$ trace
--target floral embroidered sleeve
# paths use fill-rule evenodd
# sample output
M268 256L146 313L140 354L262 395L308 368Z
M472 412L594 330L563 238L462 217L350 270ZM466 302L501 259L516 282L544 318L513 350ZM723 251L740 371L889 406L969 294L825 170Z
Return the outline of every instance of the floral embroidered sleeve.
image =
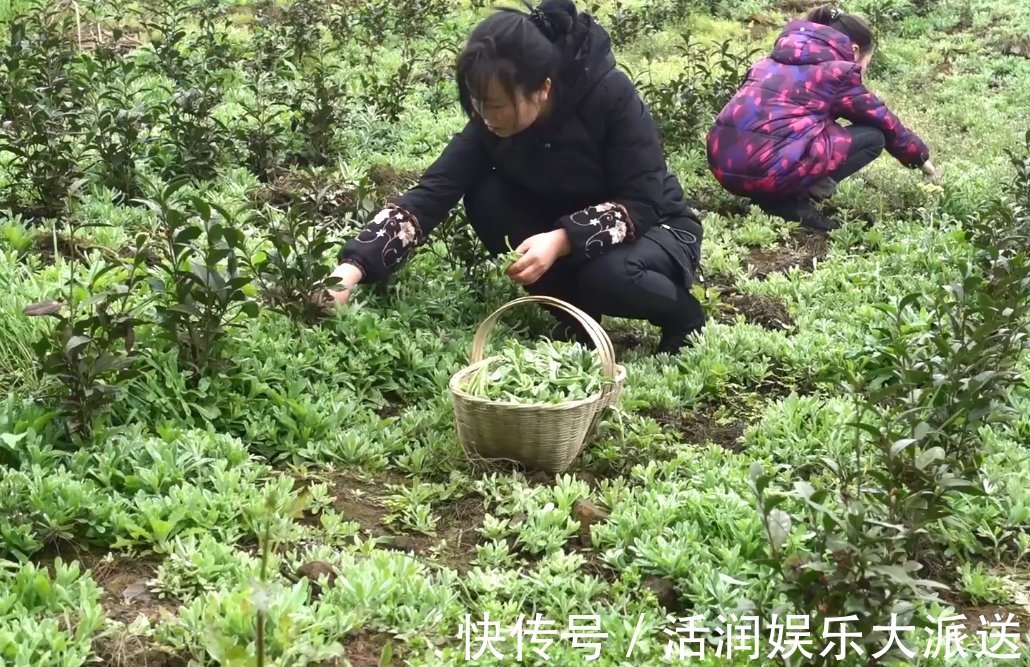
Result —
M881 130L885 135L887 151L902 164L910 168L917 168L929 159L929 149L916 133L905 127L897 116L893 114L884 102L866 88L862 82L860 68L855 66L845 76L843 87L833 103L834 113L855 123L871 125Z
M441 154L422 175L417 184L380 211L360 234L347 242L339 254L340 264L347 263L360 267L363 273L362 283L374 283L385 279L408 259L414 249L425 241L435 230L474 181L490 167L490 158L484 146L482 124L470 121L460 133L454 135Z
M375 282L384 279L404 262L413 250L422 240L422 235L418 221L412 214L396 205L390 205L381 210L360 234L346 243L339 255L340 263L352 263L362 269L365 282Z
M666 166L658 128L649 110L630 79L621 70L613 70L601 85L604 130L602 147L606 197L599 203L560 218L559 225L566 230L575 255L586 258L593 258L620 244L631 242L642 237L663 218L658 203L666 199Z
M623 205L613 202L606 202L577 211L561 219L560 223L567 233L574 252L579 252L588 260L600 255L613 246L626 241L633 241L635 237L632 221L627 210Z

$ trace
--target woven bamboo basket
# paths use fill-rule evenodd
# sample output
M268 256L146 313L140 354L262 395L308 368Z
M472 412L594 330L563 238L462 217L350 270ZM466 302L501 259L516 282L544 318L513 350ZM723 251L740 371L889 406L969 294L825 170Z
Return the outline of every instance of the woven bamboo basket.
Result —
M627 376L625 368L615 363L615 354L610 338L597 322L583 311L561 300L544 296L525 296L503 305L482 322L474 338L469 365L453 375L450 382L458 437L469 457L488 460L499 459L517 462L528 468L553 473L563 472L594 437L600 421L607 409L617 405ZM462 389L465 380L478 369L497 358L483 358L486 341L501 315L514 307L531 303L551 306L566 311L582 324L598 352L604 374L611 380L601 391L585 399L556 404L536 404L495 401L471 395Z

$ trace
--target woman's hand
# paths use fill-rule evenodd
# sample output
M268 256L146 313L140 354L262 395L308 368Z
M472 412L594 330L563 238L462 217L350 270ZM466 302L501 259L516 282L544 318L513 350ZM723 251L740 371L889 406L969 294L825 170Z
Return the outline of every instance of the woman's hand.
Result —
M354 265L349 263L344 263L337 267L330 276L340 278L338 283L328 288L329 294L336 305L345 305L348 301L353 287L358 284L364 275L361 269Z
M558 258L571 253L571 246L565 229L560 229L535 235L526 239L515 251L523 255L508 268L507 275L513 280L523 285L529 285L534 283L551 268Z
M921 167L921 169L927 176L932 183L937 183L940 179L940 173L929 159Z

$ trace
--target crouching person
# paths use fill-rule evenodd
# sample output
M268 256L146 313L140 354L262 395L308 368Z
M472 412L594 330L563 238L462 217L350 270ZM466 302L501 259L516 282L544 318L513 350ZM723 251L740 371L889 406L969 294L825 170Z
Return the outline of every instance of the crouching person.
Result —
M506 272L530 294L547 295L569 302L599 320L602 315L646 320L662 329L659 352L675 353L706 323L703 309L690 290L699 263L702 231L697 215L685 204L679 183L667 168L656 124L629 78L615 66L607 32L567 0L548 0L530 13L500 9L476 27L458 60L457 81L461 104L469 120L412 188L380 212L362 233L347 242L341 252L334 298L343 304L354 285L382 280L397 268L461 199L478 238L494 256L507 251L508 240L521 256ZM584 333L572 319L555 311L559 320L553 338L585 340Z
M905 127L886 105L864 86L862 76L871 61L875 47L872 31L864 20L829 6L812 10L804 20L791 21L780 34L771 55L754 64L744 84L718 116L707 138L708 162L714 177L732 194L749 198L764 211L813 229L826 231L840 226L813 207L813 201L832 197L838 183L873 162L884 149L906 167L919 168L935 179L937 175L926 145L914 132ZM847 127L836 123L838 117L852 122Z

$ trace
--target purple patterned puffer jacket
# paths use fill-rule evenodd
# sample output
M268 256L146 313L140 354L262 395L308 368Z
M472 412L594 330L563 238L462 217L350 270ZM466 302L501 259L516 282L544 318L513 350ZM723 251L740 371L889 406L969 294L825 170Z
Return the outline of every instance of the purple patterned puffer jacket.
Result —
M875 126L885 134L887 151L908 168L920 167L929 157L928 148L915 133L906 128L887 106L863 85L861 67L855 62L850 38L831 27L797 19L786 26L778 39L772 54L753 65L744 85L720 113L708 135L707 148L710 169L725 189L739 196L788 195L806 191L845 161L851 141L849 134L834 120L840 116L854 123Z

